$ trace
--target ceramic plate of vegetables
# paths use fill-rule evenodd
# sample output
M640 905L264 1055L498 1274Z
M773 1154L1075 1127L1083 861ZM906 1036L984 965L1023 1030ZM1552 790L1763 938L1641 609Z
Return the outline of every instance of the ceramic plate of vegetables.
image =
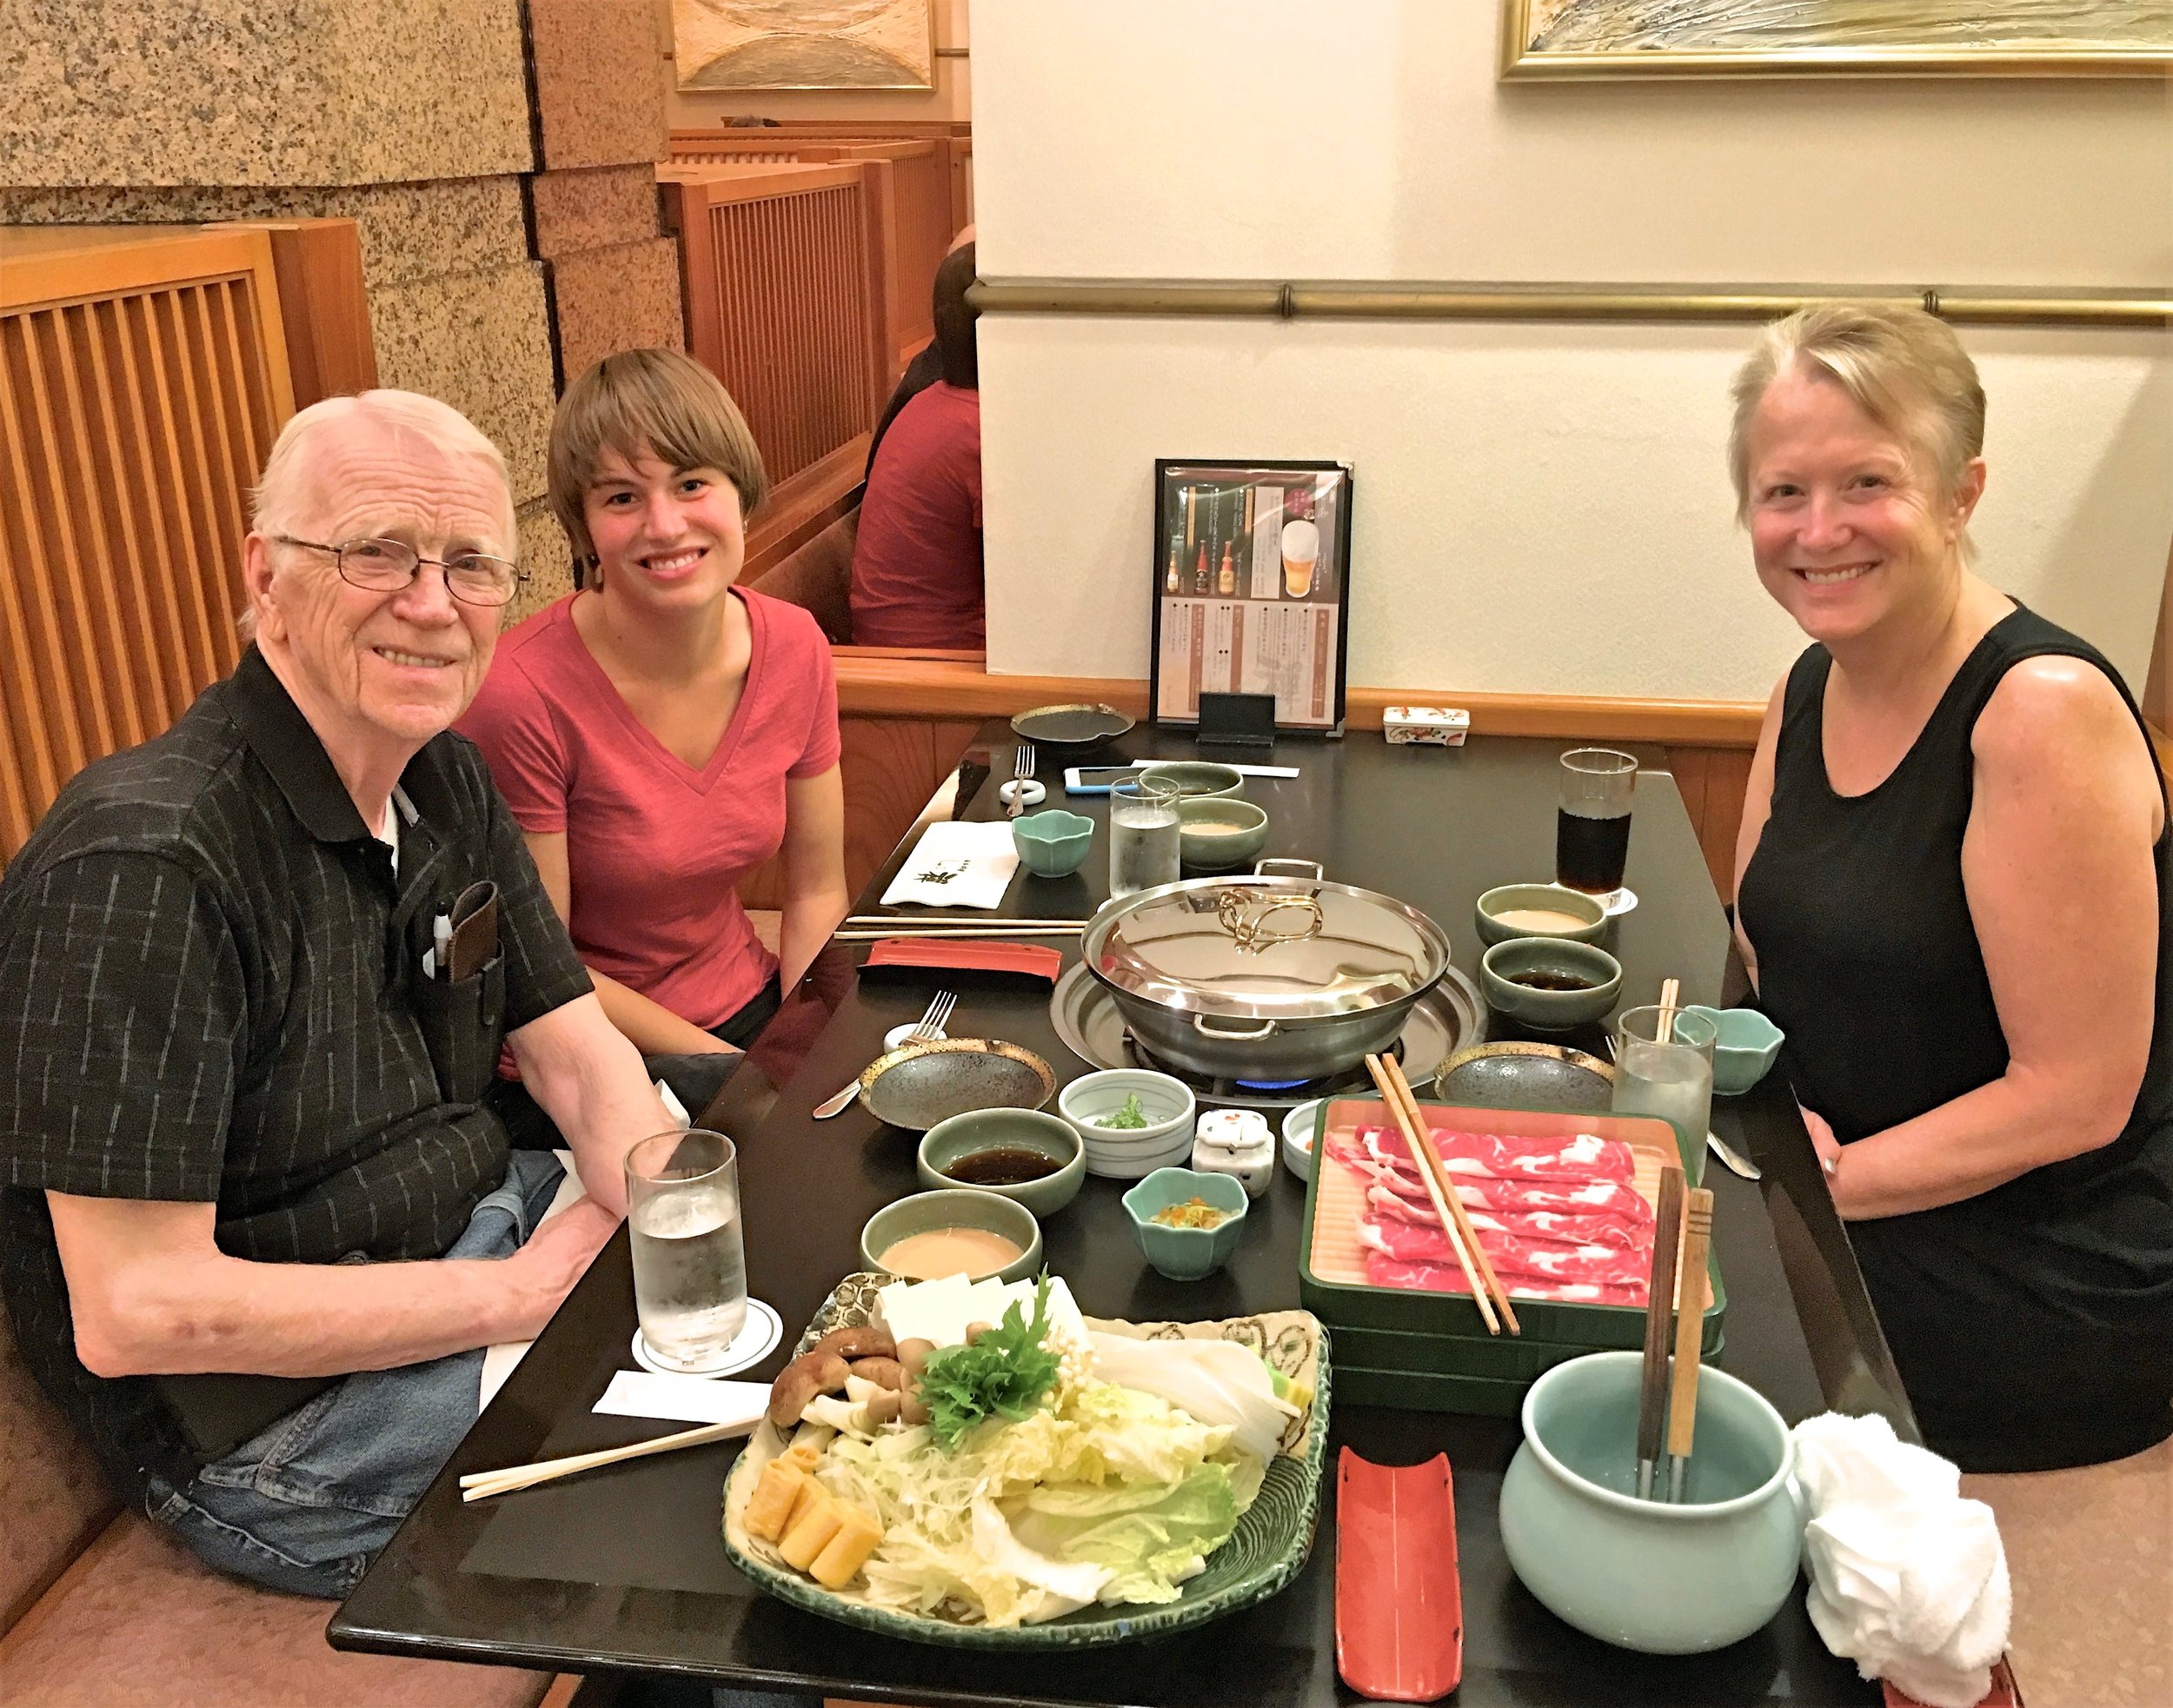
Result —
M770 1413L734 1465L724 1488L724 1543L735 1565L779 1598L852 1625L918 1641L989 1648L1065 1648L1129 1640L1200 1624L1273 1595L1302 1568L1313 1533L1327 1432L1329 1367L1326 1330L1302 1310L1192 1324L1130 1324L1084 1318L1061 1280L906 1282L857 1273L835 1287L773 1388Z

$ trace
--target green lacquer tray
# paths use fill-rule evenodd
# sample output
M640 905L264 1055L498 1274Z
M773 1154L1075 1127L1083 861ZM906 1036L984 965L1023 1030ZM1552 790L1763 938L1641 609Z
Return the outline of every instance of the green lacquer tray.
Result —
M1265 1599L1289 1584L1304 1566L1313 1539L1327 1442L1330 1371L1328 1331L1309 1311L1284 1311L1200 1323L1125 1324L1088 1319L1094 1329L1150 1338L1215 1338L1241 1340L1286 1376L1312 1385L1315 1397L1306 1415L1293 1422L1259 1493L1228 1542L1209 1557L1205 1572L1185 1584L1179 1599L1164 1605L1087 1608L1036 1625L991 1628L886 1610L824 1588L786 1566L770 1545L748 1536L740 1519L761 1469L784 1449L784 1437L765 1421L735 1462L724 1486L724 1544L731 1561L761 1587L793 1605L863 1629L916 1642L994 1650L1064 1650L1156 1637L1198 1625ZM803 1333L795 1352L805 1352L824 1332L870 1320L877 1291L894 1277L860 1272L842 1279Z

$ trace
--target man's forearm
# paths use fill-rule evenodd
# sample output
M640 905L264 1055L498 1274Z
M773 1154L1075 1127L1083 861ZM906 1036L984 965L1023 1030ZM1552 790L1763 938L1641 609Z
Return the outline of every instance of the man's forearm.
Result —
M623 1172L626 1153L641 1139L673 1125L632 1043L610 1022L596 997L589 994L553 1011L510 1034L508 1040L529 1092L556 1125L575 1154L578 1173L590 1197L616 1215L627 1208Z
M528 1338L538 1331L557 1301L529 1286L525 1266L504 1261L455 1259L371 1264L258 1264L216 1253L196 1261L130 1266L115 1281L129 1293L125 1310L77 1293L71 1283L78 1353L93 1373L109 1376L225 1372L301 1377L403 1366L502 1340Z

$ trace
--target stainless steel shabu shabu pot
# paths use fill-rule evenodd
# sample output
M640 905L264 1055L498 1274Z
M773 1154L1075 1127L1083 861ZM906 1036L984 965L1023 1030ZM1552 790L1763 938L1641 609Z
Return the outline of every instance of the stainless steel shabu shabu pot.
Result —
M1304 861L1262 861L1254 875L1182 881L1111 901L1088 922L1082 937L1083 960L1093 977L1109 988L1139 1043L1166 1062L1202 1075L1255 1080L1298 1080L1344 1072L1399 1038L1412 1007L1446 974L1452 958L1446 936L1430 918L1390 896L1325 880L1320 866Z

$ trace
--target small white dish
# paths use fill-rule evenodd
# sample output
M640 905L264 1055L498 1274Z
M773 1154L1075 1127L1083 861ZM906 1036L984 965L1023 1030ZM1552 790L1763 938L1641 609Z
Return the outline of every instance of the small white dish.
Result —
M1317 1140L1319 1122L1325 1110L1326 1099L1317 1099L1298 1106L1286 1113L1282 1125L1281 1153L1284 1163L1299 1180L1309 1180L1312 1165L1313 1146Z
M914 1040L914 1035L920 1029L920 1022L914 1021L905 1023L889 1029L883 1036L886 1051L894 1050ZM947 1031L937 1027L929 1034L930 1041L941 1040L948 1037Z
M694 1372L661 1361L648 1346L638 1326L631 1343L632 1356L641 1369L661 1375L726 1376L750 1367L769 1355L781 1340L782 1325L778 1313L766 1302L750 1297L743 1327L714 1366Z
M998 791L999 800L1007 806L1015 799L1021 799L1024 806L1031 807L1042 802L1047 797L1045 785L1033 780L1013 779L1000 785Z
M1612 918L1619 916L1635 909L1638 904L1638 899L1635 893L1625 887L1592 898L1601 904L1607 917Z
M1189 1156L1197 1105L1192 1091L1175 1077L1149 1069L1118 1068L1086 1073L1067 1084L1058 1095L1058 1112L1081 1134L1092 1173L1099 1155L1120 1156L1128 1162L1150 1151L1158 1154L1173 1149ZM1134 1128L1109 1128L1100 1125L1100 1119L1119 1111L1133 1093L1139 1095L1148 1126Z

